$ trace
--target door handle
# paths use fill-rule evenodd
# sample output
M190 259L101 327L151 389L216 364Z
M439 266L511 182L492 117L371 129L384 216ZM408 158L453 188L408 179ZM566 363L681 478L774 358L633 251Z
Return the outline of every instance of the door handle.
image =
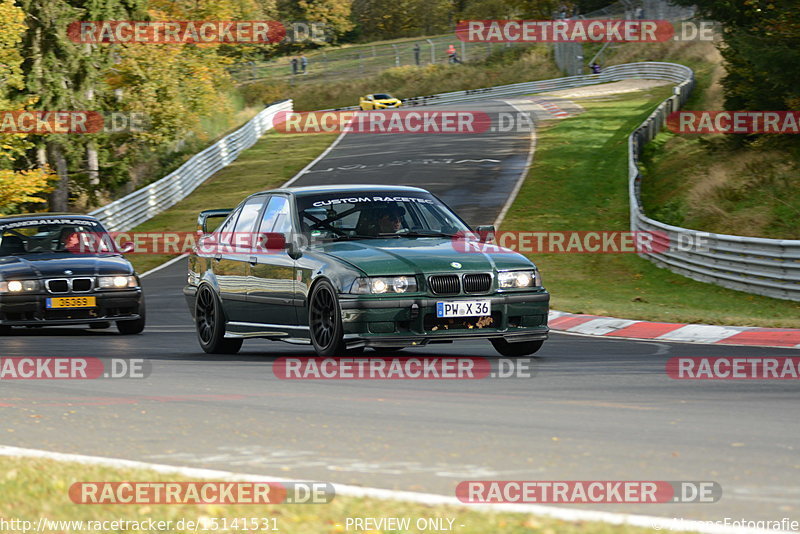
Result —
M253 266L257 265L258 261L256 256L250 256L249 261L250 265L254 265Z
M221 261L222 255L220 254L218 254L214 256L214 260L218 262Z

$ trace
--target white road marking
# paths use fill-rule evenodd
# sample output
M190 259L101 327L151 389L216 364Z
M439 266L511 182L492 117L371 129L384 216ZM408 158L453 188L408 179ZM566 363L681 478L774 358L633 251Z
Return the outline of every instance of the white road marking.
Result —
M595 521L619 525L624 524L662 530L679 530L713 534L793 534L786 531L734 527L690 520L682 521L660 517L584 510L532 504L463 504L455 497L432 494L362 487L333 483L337 495L368 498L379 500L396 500L431 505L448 505L478 511L499 511L544 516L567 521ZM72 462L88 465L99 465L121 469L142 469L200 479L224 479L234 481L248 481L299 482L299 480L252 474L237 473L226 471L155 464L130 460L63 453L7 446L0 446L0 456L42 458L65 462Z
M532 163L536 146L537 140L535 128L532 128L530 135L530 145L526 162L514 188L507 199L494 223L496 230L499 230L501 224L519 192L528 175L530 167ZM519 113L524 113L519 107L509 100L504 101Z

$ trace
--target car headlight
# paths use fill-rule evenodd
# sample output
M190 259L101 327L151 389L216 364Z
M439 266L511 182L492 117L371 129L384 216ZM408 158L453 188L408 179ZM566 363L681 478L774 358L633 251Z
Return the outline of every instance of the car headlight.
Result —
M0 282L0 293L20 293L39 290L40 285L38 280L25 280L21 281L11 280L13 281Z
M541 285L541 281L537 270L532 270L498 272L498 285L500 289L509 289L520 288L537 287Z
M101 289L117 289L137 287L138 283L135 276L117 275L119 276L104 276L98 277L98 287Z
M384 277L356 278L351 287L350 293L361 294L376 294L417 292L417 284L414 276L402 276Z

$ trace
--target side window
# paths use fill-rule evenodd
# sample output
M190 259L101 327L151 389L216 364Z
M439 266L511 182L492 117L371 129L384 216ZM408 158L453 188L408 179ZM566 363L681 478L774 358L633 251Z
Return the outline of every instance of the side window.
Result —
M237 220L241 210L236 208L229 216L225 221L215 232L219 236L218 239L220 243L225 244L230 244L233 228Z
M279 233L287 233L291 231L291 218L288 198L281 196L273 196L270 200L265 211L264 211L258 233L265 233L272 232Z
M265 196L258 196L250 199L244 204L233 231L234 235L234 245L245 246L250 246L255 230L256 223L264 202Z

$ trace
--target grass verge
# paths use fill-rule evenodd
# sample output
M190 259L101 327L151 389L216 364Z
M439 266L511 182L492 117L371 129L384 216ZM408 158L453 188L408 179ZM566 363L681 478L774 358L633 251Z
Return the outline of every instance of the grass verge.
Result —
M268 132L252 147L242 153L238 159L218 172L199 187L188 197L174 206L135 228L132 232L193 232L196 228L197 213L206 209L235 207L246 195L280 186L296 174L334 141L336 134L304 135L292 135ZM173 257L168 255L143 255L128 255L138 272L142 273L163 263Z
M586 113L539 129L535 158L527 179L503 224L503 230L529 231L534 230L628 230L627 161L627 137L670 92L669 86L619 97L580 101ZM660 321L777 327L800 327L800 303L752 295L694 281L667 271L633 254L538 254L531 257L542 270L545 284L552 293L552 308L564 311Z
M170 528L158 532L192 532L176 528L180 519L205 522L195 532L255 532L251 530L228 528L211 529L213 518L221 527L225 517L229 526L235 518L274 518L279 532L290 534L314 534L346 532L345 524L346 518L410 518L412 527L419 518L437 518L454 519L453 528L464 534L495 532L507 534L539 533L544 534L652 534L652 529L584 522L570 522L524 514L471 511L465 508L449 506L432 506L403 502L337 496L328 504L304 505L155 505L139 504L117 505L82 505L71 502L67 491L74 482L96 482L151 481L186 482L186 478L144 470L113 469L107 467L57 462L52 460L2 457L0 461L0 492L3 496L0 506L0 516L7 520L19 519L33 522L34 528L42 517L50 521L81 521L84 527L91 526L90 521L171 521ZM52 524L39 532L100 532L100 529L69 527ZM129 528L103 531L122 532L156 532ZM374 534L400 532L392 530L370 530ZM426 532L412 528L404 531L409 533Z

